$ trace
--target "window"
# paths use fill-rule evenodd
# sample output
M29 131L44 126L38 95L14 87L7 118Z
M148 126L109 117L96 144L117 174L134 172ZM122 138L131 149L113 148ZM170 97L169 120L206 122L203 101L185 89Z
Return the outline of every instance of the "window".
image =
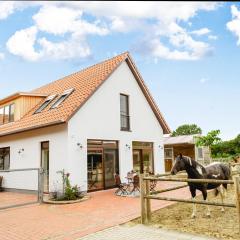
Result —
M127 95L121 94L120 95L120 109L121 125L121 130L129 131L130 129L130 124L129 107L129 97Z
M171 148L165 148L165 158L172 159L173 157L173 149Z
M56 108L64 101L65 101L66 98L72 93L74 89L70 89L63 92L63 93L56 101L52 106L51 109Z
M10 167L10 147L5 147L7 148L0 148L0 170L8 170Z
M14 120L14 104L9 104L11 105L7 105L1 108L0 109L0 125L11 122L15 121Z
M9 116L9 122L13 122L14 121L14 117L15 105L13 104L10 105Z
M198 159L203 159L203 148L198 148Z
M43 104L36 110L34 114L42 112L50 103L56 96L57 95L52 95L48 97L47 97Z

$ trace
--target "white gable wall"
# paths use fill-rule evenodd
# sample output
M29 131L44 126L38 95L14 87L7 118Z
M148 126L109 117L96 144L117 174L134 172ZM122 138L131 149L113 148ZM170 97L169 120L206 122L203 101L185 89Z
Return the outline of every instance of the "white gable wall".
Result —
M163 149L158 146L163 146L163 131L160 125L133 75L126 62L123 62L115 71L90 98L70 120L68 126L68 168L70 172L73 183L80 183L81 187L87 189L87 139L119 140L119 161L121 178L124 179L128 171L132 170L133 166L132 159L132 147L130 150L126 148L126 144L132 145L132 141L139 141L154 142L154 151L155 173L164 172ZM120 131L120 93L129 95L130 115L130 132ZM81 150L76 143L81 143L83 147Z

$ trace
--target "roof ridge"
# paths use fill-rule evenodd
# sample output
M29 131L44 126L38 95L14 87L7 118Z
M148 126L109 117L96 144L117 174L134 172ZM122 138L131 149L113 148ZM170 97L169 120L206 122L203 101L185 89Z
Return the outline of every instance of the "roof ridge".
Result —
M35 89L32 90L28 93L34 93L41 89L42 88L52 84L56 82L60 81L64 79L75 75L88 70L97 66L98 65L100 65L106 63L106 62L114 60L116 57L116 59L122 56L126 55L124 59L122 61L126 59L129 55L129 51L126 51L122 53L117 55L117 56L112 57L104 60L100 62L96 63L93 65L91 65L78 71L63 77L53 81Z

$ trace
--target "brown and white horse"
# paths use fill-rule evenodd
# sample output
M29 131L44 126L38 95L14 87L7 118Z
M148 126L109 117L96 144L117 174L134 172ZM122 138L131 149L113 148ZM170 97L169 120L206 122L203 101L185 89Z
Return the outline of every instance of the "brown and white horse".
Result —
M180 154L176 159L174 165L171 170L171 174L176 174L180 171L186 170L189 179L208 179L229 180L230 178L230 171L229 167L221 163L214 163L209 165L205 167L189 157ZM215 196L220 192L222 203L225 196L225 192L227 189L227 184L218 184L208 183L204 184L200 183L188 183L191 194L194 200L196 196L196 190L201 190L204 200L207 200L207 190L215 189ZM192 218L196 218L196 206L197 205L193 204L193 209ZM211 217L210 216L210 210L207 204L207 216ZM225 209L222 207L222 212Z

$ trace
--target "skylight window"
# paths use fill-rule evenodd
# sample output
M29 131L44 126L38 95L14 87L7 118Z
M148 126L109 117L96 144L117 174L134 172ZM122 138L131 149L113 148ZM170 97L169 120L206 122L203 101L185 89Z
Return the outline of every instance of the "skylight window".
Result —
M57 108L62 102L66 100L66 98L75 90L73 89L69 89L63 92L63 93L56 101L52 106L51 109Z
M56 94L54 95L52 95L46 98L46 99L40 107L36 110L34 114L42 112L51 102L56 96Z

